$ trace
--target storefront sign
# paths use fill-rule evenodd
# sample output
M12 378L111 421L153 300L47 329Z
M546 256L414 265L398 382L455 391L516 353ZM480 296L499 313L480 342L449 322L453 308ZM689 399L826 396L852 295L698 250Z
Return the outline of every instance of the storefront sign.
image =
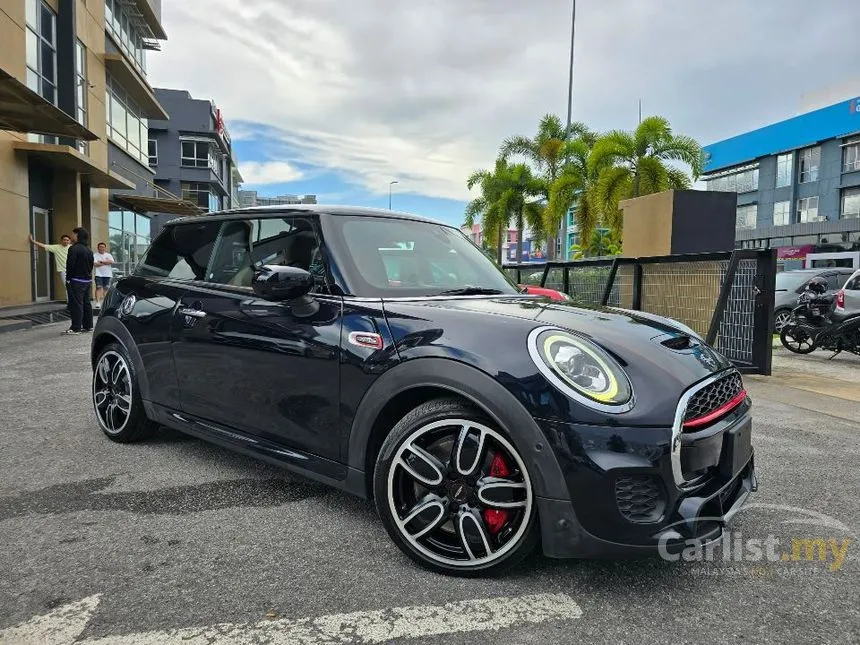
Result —
M781 247L777 248L777 258L781 260L802 260L806 258L807 254L815 250L815 245L800 245L802 246Z

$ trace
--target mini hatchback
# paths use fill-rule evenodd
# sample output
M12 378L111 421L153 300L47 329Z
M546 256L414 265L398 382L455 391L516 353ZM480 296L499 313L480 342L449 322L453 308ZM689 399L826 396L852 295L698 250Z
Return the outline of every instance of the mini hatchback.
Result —
M524 292L456 228L414 215L349 207L279 206L174 220L164 227L132 273L118 280L107 295L92 340L92 401L101 430L117 443L144 440L163 425L284 467L301 475L373 501L387 533L405 554L426 567L454 575L488 575L509 567L537 548L552 558L628 557L720 540L727 523L756 488L749 399L737 368L683 324L645 313L614 308L589 308Z

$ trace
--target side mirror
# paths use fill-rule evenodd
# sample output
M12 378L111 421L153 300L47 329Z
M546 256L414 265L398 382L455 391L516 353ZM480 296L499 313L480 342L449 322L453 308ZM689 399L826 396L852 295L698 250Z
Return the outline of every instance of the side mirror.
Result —
M266 265L255 270L252 286L255 293L263 299L278 301L294 300L306 295L314 288L314 277L306 270L296 267L273 265Z

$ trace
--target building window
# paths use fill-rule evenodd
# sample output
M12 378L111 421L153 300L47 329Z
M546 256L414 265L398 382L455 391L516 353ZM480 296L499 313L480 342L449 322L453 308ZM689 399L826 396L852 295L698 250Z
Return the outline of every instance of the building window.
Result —
M813 197L803 198L799 199L797 204L798 222L803 223L820 221L825 218L820 218L818 214L818 205L819 199L817 195Z
M76 40L75 49L75 81L76 103L76 119L84 127L88 126L87 112L88 102L88 88L86 58L86 48L80 40ZM88 142L84 141L78 141L78 150L84 154L88 154Z
M51 103L56 105L57 101L56 88L56 16L50 7L40 0L26 0L26 46L27 86Z
M744 193L758 190L759 182L759 167L739 169L707 180L709 190L715 191Z
M111 203L108 218L109 229L108 250L113 256L116 262L113 267L115 277L130 274L150 244L150 221L147 217L129 210L124 210ZM97 240L96 243L105 240Z
M818 176L820 161L820 147L814 147L808 148L800 152L799 171L799 183L818 181Z
M849 142L843 146L843 172L849 172L860 171L860 140L849 141Z
M793 157L792 153L777 155L776 187L788 186L791 184Z
M752 205L738 206L736 213L736 229L752 229L756 228L757 220L757 205L753 204Z
M790 224L790 214L791 210L789 201L774 202L773 209L773 226L782 226Z
M206 211L213 210L217 210L217 208L211 209L213 195L211 195L209 184L200 182L181 182L181 195L182 199L193 203Z
M105 0L105 28L129 60L145 75L146 71L146 60L144 42L145 35L138 25L144 24L129 13L127 0Z
M210 144L206 142L189 140L181 140L181 165L187 167L195 167L204 168L210 166L209 148Z
M148 139L148 162L150 167L154 167L158 165L158 158L157 139Z
M843 190L841 202L841 218L856 218L860 217L860 188L852 188Z
M141 110L120 85L115 82L108 73L106 77L106 97L107 127L108 135L115 144L123 149L142 164L148 164L147 148L144 143L148 140L148 121L141 116Z

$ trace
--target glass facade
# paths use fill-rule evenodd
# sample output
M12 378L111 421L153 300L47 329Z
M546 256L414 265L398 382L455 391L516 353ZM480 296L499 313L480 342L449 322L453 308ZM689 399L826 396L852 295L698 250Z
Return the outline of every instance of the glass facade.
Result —
M109 251L117 262L113 265L114 277L130 274L138 261L144 254L150 243L150 221L148 217L128 210L123 210L111 203L108 220L109 228L109 240L94 240L94 245L102 241L107 242Z
M141 116L141 110L120 85L107 74L106 79L106 95L107 129L109 138L118 146L126 151L143 165L148 165L148 121Z
M111 34L115 42L133 64L140 71L145 75L146 71L146 51L143 45L144 34L138 25L140 24L129 12L125 3L121 0L105 0L105 24L107 32Z
M88 122L87 110L88 106L88 87L86 59L86 48L80 40L76 40L75 47L75 81L76 103L76 118L79 123L87 128ZM84 154L88 153L88 141L78 140L78 150Z
M749 168L718 176L707 180L708 190L716 191L744 193L758 190L759 184L759 170L757 166L756 168Z
M223 175L223 157L217 147L215 142L196 140L198 139L181 139L181 165L185 167L210 168L220 179Z
M219 196L212 191L209 184L201 182L180 182L182 200L190 201L206 211L216 211L221 210L221 200Z
M56 16L51 8L40 0L26 0L26 46L27 86L51 103L56 105L57 101L56 84L57 77L56 60Z

